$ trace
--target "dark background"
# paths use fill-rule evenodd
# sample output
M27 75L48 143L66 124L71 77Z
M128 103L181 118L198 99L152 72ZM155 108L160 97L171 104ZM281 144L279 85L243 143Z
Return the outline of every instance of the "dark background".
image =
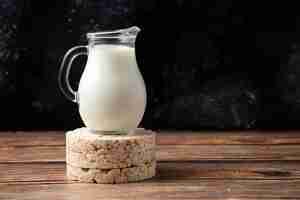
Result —
M179 0L166 1L152 0L140 1L120 0L0 0L0 130L69 129L82 126L76 105L66 100L58 89L57 74L62 57L68 49L75 45L87 43L85 36L86 32L123 28L137 24L142 30L137 39L136 50L138 63L146 83L149 103L141 126L154 129L201 129L300 128L300 49L299 44L300 34L300 19L297 5L287 1L269 2L262 2L225 0L221 1ZM85 61L81 60L72 70L72 81L76 89Z

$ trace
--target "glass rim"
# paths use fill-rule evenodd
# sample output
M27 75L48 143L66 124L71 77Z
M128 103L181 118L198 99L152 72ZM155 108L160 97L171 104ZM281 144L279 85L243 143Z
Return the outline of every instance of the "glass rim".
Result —
M133 27L122 29L108 31L90 32L86 34L87 38L90 39L112 39L125 38L135 38L140 31L141 29L136 26L133 26Z

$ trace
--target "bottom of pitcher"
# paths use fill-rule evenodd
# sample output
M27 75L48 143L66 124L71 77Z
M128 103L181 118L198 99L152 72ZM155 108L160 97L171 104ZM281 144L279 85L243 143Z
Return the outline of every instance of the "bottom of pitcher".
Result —
M96 130L88 128L89 131L94 134L107 135L126 135L132 133L132 131L124 130L107 131Z

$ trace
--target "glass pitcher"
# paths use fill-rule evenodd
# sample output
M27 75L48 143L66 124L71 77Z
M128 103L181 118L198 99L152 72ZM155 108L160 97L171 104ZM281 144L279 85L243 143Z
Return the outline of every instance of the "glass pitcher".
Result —
M136 37L140 30L137 26L129 28L113 31L91 33L87 33L88 46L76 46L69 50L64 57L59 72L59 85L61 90L66 97L79 105L79 113L85 125L92 130L114 133L127 132L136 129L144 114L146 103L146 91L144 81L137 65L135 54L135 43ZM80 79L78 91L77 92L72 89L69 82L69 76L72 63L77 57L82 55L87 55L88 57L84 71Z

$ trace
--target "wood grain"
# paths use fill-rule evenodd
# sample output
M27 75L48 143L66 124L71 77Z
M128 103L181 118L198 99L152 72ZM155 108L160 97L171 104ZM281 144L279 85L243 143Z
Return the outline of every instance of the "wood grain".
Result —
M157 177L160 179L169 179L184 180L211 179L244 179L242 180L251 179L294 179L292 180L299 179L300 181L300 162L291 161L283 162L280 161L270 162L217 162L213 161L213 162L206 161L204 162L175 162L159 163L157 169Z
M279 162L274 162L218 162L160 162L157 166L157 179L162 180L187 180L210 179L262 179L266 180L273 179L289 179L293 180L300 179L300 162L291 161L287 162ZM25 182L31 182L46 183L50 181L57 183L68 183L73 182L67 180L65 175L66 171L65 163L57 163L54 162L50 163L20 163L0 164L0 183Z
M49 163L25 163L27 164L21 163L0 164L0 183L17 182L47 182L52 181L58 183L64 183L71 182L66 180L65 169L65 163L60 163L53 162Z
M0 147L4 147L23 146L64 146L65 144L65 137L64 132L60 131L50 131L30 132L23 132L19 131L17 132L0 132Z
M157 143L161 145L246 145L250 144L265 145L269 145L300 144L300 131L247 131L243 132L237 131L227 131L223 132L217 131L203 131L199 132L193 131L160 131L157 135ZM44 146L61 145L65 145L65 136L63 131L58 131L23 132L20 131L16 132L0 132L0 147L11 146Z
M300 160L300 145L159 145L158 147L157 156L159 160L164 161L182 161L205 160L217 160L221 161L228 160L270 160L279 160L283 161L292 160Z
M158 138L157 143L161 145L223 145L249 145L254 144L259 145L296 144L300 144L300 131L242 131L203 131L199 132L193 131L162 131L158 133L157 138Z
M19 162L23 163L40 162L65 162L65 147L63 146L14 146L12 147L6 147L0 148L0 163L4 163Z
M228 200L245 199L299 199L300 195L300 180L207 180L203 181L199 180L158 180L154 179L140 183L135 183L116 185L82 184L24 184L0 184L0 195L1 199L10 200L22 199L23 200L54 200L64 200L68 199L73 200L86 199L84 200L105 199L140 199L147 200L160 199L164 200L185 199L224 199Z
M225 160L280 160L284 161L291 160L300 160L300 145L158 145L157 158L161 161L186 161L209 160L214 160L218 161ZM23 162L65 162L65 146L16 146L14 147L0 147L0 163Z

